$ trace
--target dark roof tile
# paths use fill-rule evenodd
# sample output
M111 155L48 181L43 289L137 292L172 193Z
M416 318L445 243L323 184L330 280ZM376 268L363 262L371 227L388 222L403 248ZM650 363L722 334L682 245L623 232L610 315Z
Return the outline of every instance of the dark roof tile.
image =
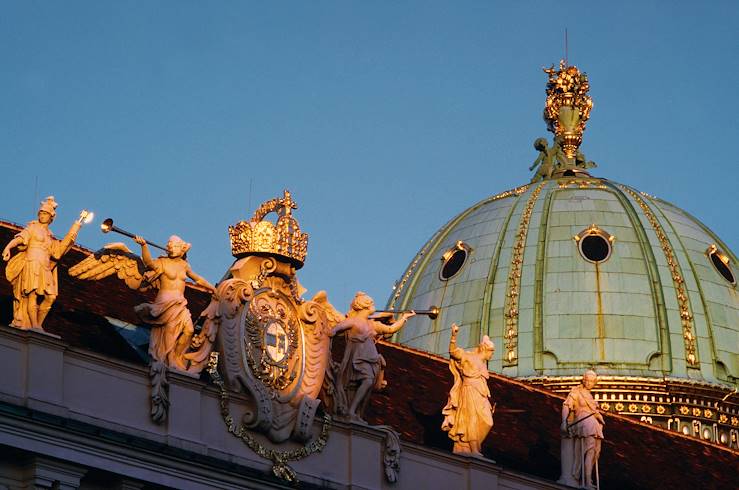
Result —
M601 458L600 474L603 489L692 488L736 488L739 460L735 452L688 437L614 415L607 415L606 437ZM382 342L377 346L387 362L388 387L371 398L367 418L370 423L393 426L406 441L451 452L452 443L441 429L441 413L453 381L446 359L403 346ZM496 406L495 424L484 446L484 454L506 467L551 479L559 477L559 427L562 398L555 394L491 372L489 386ZM153 292L143 293L128 289L123 282L111 277L99 282L81 281L69 277L66 270L92 252L76 245L61 261L59 277L61 292L45 324L46 329L74 347L86 349L125 361L143 363L141 357L116 331L104 317L111 317L133 324L140 323L133 311L135 305L153 299ZM4 275L5 262L0 261L0 321L7 323L12 317L12 290ZM210 295L198 288L187 288L186 295L192 312L198 314L207 304ZM0 221L0 249L21 229L16 225ZM342 339L334 339L334 359L340 360L343 350Z

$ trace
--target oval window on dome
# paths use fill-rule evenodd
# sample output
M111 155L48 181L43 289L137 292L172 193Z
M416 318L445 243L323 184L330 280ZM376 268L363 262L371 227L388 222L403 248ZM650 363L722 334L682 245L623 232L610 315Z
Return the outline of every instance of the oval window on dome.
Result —
M728 255L717 248L716 244L712 244L707 250L706 253L717 272L726 280L733 285L736 285L736 279L731 269L731 262Z
M471 247L462 241L457 241L455 245L446 251L442 256L442 265L439 274L440 280L448 280L457 274L462 268L466 262L470 252L472 251Z
M612 244L615 240L615 236L611 235L594 224L573 237L580 253L588 262L598 263L606 261L610 256L612 252Z

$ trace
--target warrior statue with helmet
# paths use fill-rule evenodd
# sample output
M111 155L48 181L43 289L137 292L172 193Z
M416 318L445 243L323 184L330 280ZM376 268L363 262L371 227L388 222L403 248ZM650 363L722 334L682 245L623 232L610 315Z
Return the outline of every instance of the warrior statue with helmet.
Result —
M3 260L9 262L6 269L6 277L13 287L13 320L11 325L17 328L43 330L42 325L58 295L57 263L71 248L83 223L88 223L92 218L92 214L84 209L62 240L55 239L49 228L56 215L56 209L58 205L53 196L49 196L42 202L38 211L38 220L32 221L7 244L2 253ZM11 251L15 248L19 251L11 259Z

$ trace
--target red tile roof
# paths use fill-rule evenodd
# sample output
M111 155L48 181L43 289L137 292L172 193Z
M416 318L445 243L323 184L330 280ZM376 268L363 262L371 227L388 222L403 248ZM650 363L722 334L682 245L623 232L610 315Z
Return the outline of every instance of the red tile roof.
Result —
M676 433L632 421L624 417L606 414L606 439L601 457L600 475L603 489L643 489L661 487L676 489L733 489L738 487L739 457L730 450ZM378 346L387 362L388 388L372 397L367 415L369 423L393 426L406 441L451 452L451 442L440 428L442 420L441 412L453 381L445 358L382 341ZM493 399L497 404L494 427L484 446L484 454L504 466L554 480L559 477L559 427L562 398L555 394L491 372L489 384ZM112 317L133 324L141 324L132 310L135 305L152 299L154 293L142 293L128 289L123 282L111 277L99 282L75 280L67 275L66 270L92 252L81 247L75 247L62 259L59 272L60 294L45 324L46 329L74 347L86 349L125 361L143 363L135 350L117 334L104 317ZM12 290L4 275L5 262L0 261L0 322L8 324L12 316ZM207 293L195 288L188 288L186 295L192 312L199 313L210 299ZM0 221L0 249L21 229L13 224ZM341 356L343 348L338 338L333 355Z
M675 489L739 489L739 454L725 448L617 415L606 414L605 439L600 460L601 489L648 489L660 487ZM440 427L443 419L441 412L452 384L452 375L444 358L396 344L382 342L378 346L387 363L386 377L388 387L372 397L366 418L370 424L385 424L394 427L405 440L451 452L451 442ZM553 393L492 372L488 383L496 409L493 428L484 445L483 453L503 466L555 480L560 474L559 432L562 397Z

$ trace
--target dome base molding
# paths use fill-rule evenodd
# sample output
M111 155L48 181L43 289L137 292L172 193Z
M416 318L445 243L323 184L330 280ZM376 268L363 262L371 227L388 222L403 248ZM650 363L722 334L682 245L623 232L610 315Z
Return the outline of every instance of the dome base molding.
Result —
M599 375L597 386L591 391L603 411L626 416L635 420L710 442L739 452L739 394L735 388L718 384L672 377L647 377ZM565 396L572 387L580 383L581 376L535 376L520 378L520 380Z

